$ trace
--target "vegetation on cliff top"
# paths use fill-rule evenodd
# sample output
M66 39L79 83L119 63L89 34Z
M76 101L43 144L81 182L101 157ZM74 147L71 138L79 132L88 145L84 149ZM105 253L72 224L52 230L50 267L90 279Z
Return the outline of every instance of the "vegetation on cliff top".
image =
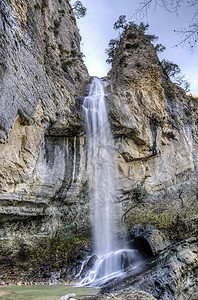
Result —
M106 63L112 63L117 50L119 47L121 40L124 36L126 31L131 28L131 32L128 33L126 37L128 41L125 45L125 49L137 49L140 45L138 41L138 31L145 35L146 39L147 37L153 45L155 49L156 53L163 52L166 48L163 44L154 44L159 38L154 34L145 34L149 27L149 23L145 24L142 21L139 25L132 22L127 22L125 15L121 15L115 23L113 27L115 30L119 30L119 34L117 38L111 39L105 52L108 56ZM181 75L181 70L178 65L171 61L166 60L162 58L161 65L168 78L173 81L176 85L180 86L186 91L184 92L189 92L190 83L185 79L185 75ZM125 56L120 57L120 64L125 60Z

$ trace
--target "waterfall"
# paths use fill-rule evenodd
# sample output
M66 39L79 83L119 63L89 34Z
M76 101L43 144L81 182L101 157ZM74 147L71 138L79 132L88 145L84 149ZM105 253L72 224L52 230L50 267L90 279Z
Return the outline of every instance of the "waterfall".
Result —
M105 98L104 85L103 81L95 77L94 77L91 83L89 95L84 99L83 108L85 115L87 139L88 146L91 156L89 159L90 171L93 183L93 195L92 195L94 204L93 215L94 237L96 248L95 250L97 255L101 255L113 251L113 240L112 235L113 219L110 210L112 209L113 199L115 192L115 188L114 190L112 175L115 170L113 170L113 161L112 152L113 140L105 104Z
M113 138L107 112L105 101L105 84L101 79L94 77L90 86L89 95L84 99L83 108L86 124L87 146L87 150L89 154L88 161L88 169L90 181L92 184L92 191L91 195L92 201L91 205L92 209L91 211L93 219L93 231L95 248L94 255L86 260L82 266L78 277L83 278L79 285L98 285L118 276L122 276L125 270L134 260L135 250L124 249L120 249L116 236L116 223L115 216L120 213L117 206L115 209L115 200L116 196L115 183L117 172L116 160L114 156ZM87 270L87 266L91 266L91 270Z

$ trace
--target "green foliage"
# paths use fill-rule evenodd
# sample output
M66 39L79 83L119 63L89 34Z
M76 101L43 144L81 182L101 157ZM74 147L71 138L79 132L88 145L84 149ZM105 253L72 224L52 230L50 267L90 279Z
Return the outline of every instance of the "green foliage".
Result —
M167 80L163 83L164 91L166 96L169 100L173 100L175 96L174 90L172 86L172 83L168 80Z
M131 44L132 43L127 43L125 46L126 49L137 49L139 47L139 43L135 43Z
M47 1L46 0L42 0L41 8L41 12L44 13L44 10L47 6Z
M137 34L135 33L130 32L130 33L127 34L127 39L133 39L137 38Z
M65 10L63 9L62 9L58 11L60 14L64 15L65 14Z
M82 80L79 72L76 71L75 81L76 80L80 82L82 82Z
M183 110L185 114L187 117L191 117L192 114L189 109L185 107Z
M122 55L119 62L121 64L125 61L127 56L126 55Z
M136 62L135 66L138 68L140 68L142 66L140 62Z
M118 46L120 42L120 40L118 39L111 39L108 45L108 47L109 48L105 49L105 53L108 55L108 59L106 61L107 63L111 63L112 61Z
M160 44L156 44L155 47L155 49L157 53L161 53L161 52L165 51L166 47L164 45Z
M73 5L72 7L74 14L75 15L77 19L79 19L83 17L85 17L87 9L85 8L87 7L84 7L81 1L77 0Z
M41 8L40 4L38 3L37 2L34 6L35 9L40 10Z
M126 29L128 26L126 19L126 15L122 15L120 16L119 17L119 18L114 24L113 28L116 30L121 29L119 28Z
M64 52L64 48L62 44L58 44L59 51L60 51L62 55Z
M74 49L72 49L71 52L70 52L72 57L75 57L77 55L77 51Z
M56 46L52 44L51 43L51 47L54 51L56 48Z
M62 62L62 68L64 72L67 72L68 68L67 63L66 62Z
M129 28L131 26L144 32L148 29L149 25L150 24L145 24L142 22L138 25L133 22L128 22L126 21L126 17L125 15L121 15L118 20L114 23L114 27L112 27L116 30L120 29L125 30ZM116 52L118 45L119 45L122 34L120 34L118 38L112 39L110 41L108 45L108 48L105 49L105 53L109 56L108 57L106 61L108 63L112 63L113 58ZM139 44L137 43L132 44L128 43L126 45L126 49L134 48L134 49L139 47ZM130 32L127 36L127 39L133 39L137 38L137 33Z
M56 28L53 28L54 35L57 36L59 32L60 31Z
M72 264L77 258L81 249L90 245L90 239L80 234L78 234L67 236L62 232L52 236L36 237L32 238L31 244L21 237L22 238L15 238L15 242L10 248L10 241L0 242L0 260L5 258L9 260L12 266L17 266L18 268L27 269L31 269L33 268L38 270L44 266L48 266L51 270L63 268Z
M73 63L73 61L69 60L67 61L66 62L67 66L71 66Z
M174 77L181 72L181 70L178 65L174 63L167 60L163 59L161 62L163 68L166 72L169 78L170 77Z
M170 236L171 236L177 240L183 239L189 236L189 232L191 236L196 233L197 228L196 223L196 212L193 212L190 208L183 211L177 212L172 209L172 207L162 207L155 205L149 207L144 207L136 208L130 211L130 213L127 217L127 227L129 228L137 224L142 224L147 225L149 224L153 226L157 229L163 229L169 232Z
M174 81L174 83L178 85L178 86L182 86L184 88L185 92L188 92L189 90L190 83L186 80L185 79L183 75L177 75L181 73L181 70L178 65L174 63L164 59L161 62L161 64L168 77L170 78L172 77Z
M150 35L146 35L152 43L153 42L154 42L158 40L159 38L154 34Z
M60 20L56 20L58 19L54 20L54 26L55 28L59 28L60 24Z

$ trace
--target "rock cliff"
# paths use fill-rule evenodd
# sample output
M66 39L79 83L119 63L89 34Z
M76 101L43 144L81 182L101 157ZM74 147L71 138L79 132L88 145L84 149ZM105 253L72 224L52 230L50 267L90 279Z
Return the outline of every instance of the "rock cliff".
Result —
M149 36L145 36L136 26L130 26L125 32L116 51L112 64L112 68L108 75L109 87L108 101L109 107L109 116L114 134L115 144L119 173L119 182L117 192L118 197L117 201L122 203L123 211L122 220L126 223L130 236L135 237L136 246L148 253L150 250L155 257L157 253L157 260L152 260L153 265L148 267L149 271L145 271L143 274L131 276L125 283L118 283L117 289L123 289L129 286L143 290L152 294L158 299L196 299L198 295L196 289L197 266L198 260L197 252L198 180L198 133L197 129L198 119L198 98L188 97L181 88L175 85L170 81L157 56L154 48L150 41ZM157 227L162 232L158 235L147 238L149 234L153 235ZM114 291L114 286L109 289ZM165 237L159 236L163 233Z
M119 177L121 189L118 193L120 201L122 201L125 212L123 216L129 227L133 225L141 224L158 227L170 230L178 226L178 230L182 231L181 235L186 233L186 226L194 230L197 218L197 189L198 145L197 116L198 100L187 96L182 89L173 84L168 78L166 73L163 69L148 36L132 25L124 34L113 60L112 68L108 75L109 85L108 103L109 107L109 114L115 138L115 147L117 151L117 159L119 166ZM180 221L185 223L185 219L188 224L179 224Z
M0 73L1 106L0 117L0 185L1 189L0 196L0 203L1 227L8 231L10 223L31 220L43 226L43 230L55 230L60 222L60 207L69 206L68 225L78 212L72 214L72 207L74 195L81 192L76 190L75 183L80 166L75 166L75 161L78 165L80 139L79 134L80 130L79 105L78 97L82 94L82 88L89 79L87 70L83 62L80 50L80 37L72 9L68 1L48 1L42 0L36 1L12 1L6 0L0 2L0 36L1 40L0 49Z

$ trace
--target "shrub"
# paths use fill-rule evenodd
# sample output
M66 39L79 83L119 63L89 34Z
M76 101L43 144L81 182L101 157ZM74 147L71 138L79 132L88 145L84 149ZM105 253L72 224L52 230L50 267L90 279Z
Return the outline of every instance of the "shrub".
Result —
M79 72L76 72L76 75L75 80L79 81L80 83L82 80Z
M62 68L64 72L67 72L68 69L67 64L68 63L64 62L62 64Z
M156 44L155 47L156 52L160 53L164 51L166 48L164 45L160 44Z
M137 38L137 34L135 33L130 33L127 35L127 39L133 39Z
M53 28L53 31L56 36L58 35L59 31L57 28Z
M60 51L62 55L64 51L63 45L62 44L58 44L59 51Z
M64 9L57 11L63 15L65 14L65 10Z
M41 7L39 3L36 3L34 6L34 8L38 10L42 8Z
M108 59L106 61L107 63L111 63L112 61L118 46L120 42L120 40L118 39L111 39L108 45L108 47L109 48L105 49L105 53L108 55Z
M165 94L168 99L170 100L174 99L175 95L174 90L169 80L166 80L163 85Z
M44 13L44 9L47 7L47 3L46 0L42 0L41 11L43 13Z
M188 108L184 108L183 110L186 116L189 117L192 115L189 109Z
M127 56L126 55L122 55L124 56L121 56L119 63L121 64L125 61Z
M70 52L72 57L75 57L77 55L77 51L74 49L72 49L71 52Z
M77 19L79 19L85 16L86 14L86 10L87 10L83 5L81 2L82 1L77 0L72 7L74 14L75 15Z
M139 47L139 43L135 43L131 44L132 43L127 43L125 46L126 49L133 49L131 48L136 49Z
M58 20L54 20L54 27L57 28L60 26L60 21Z
M140 62L138 62L134 65L138 68L140 68L142 66Z

